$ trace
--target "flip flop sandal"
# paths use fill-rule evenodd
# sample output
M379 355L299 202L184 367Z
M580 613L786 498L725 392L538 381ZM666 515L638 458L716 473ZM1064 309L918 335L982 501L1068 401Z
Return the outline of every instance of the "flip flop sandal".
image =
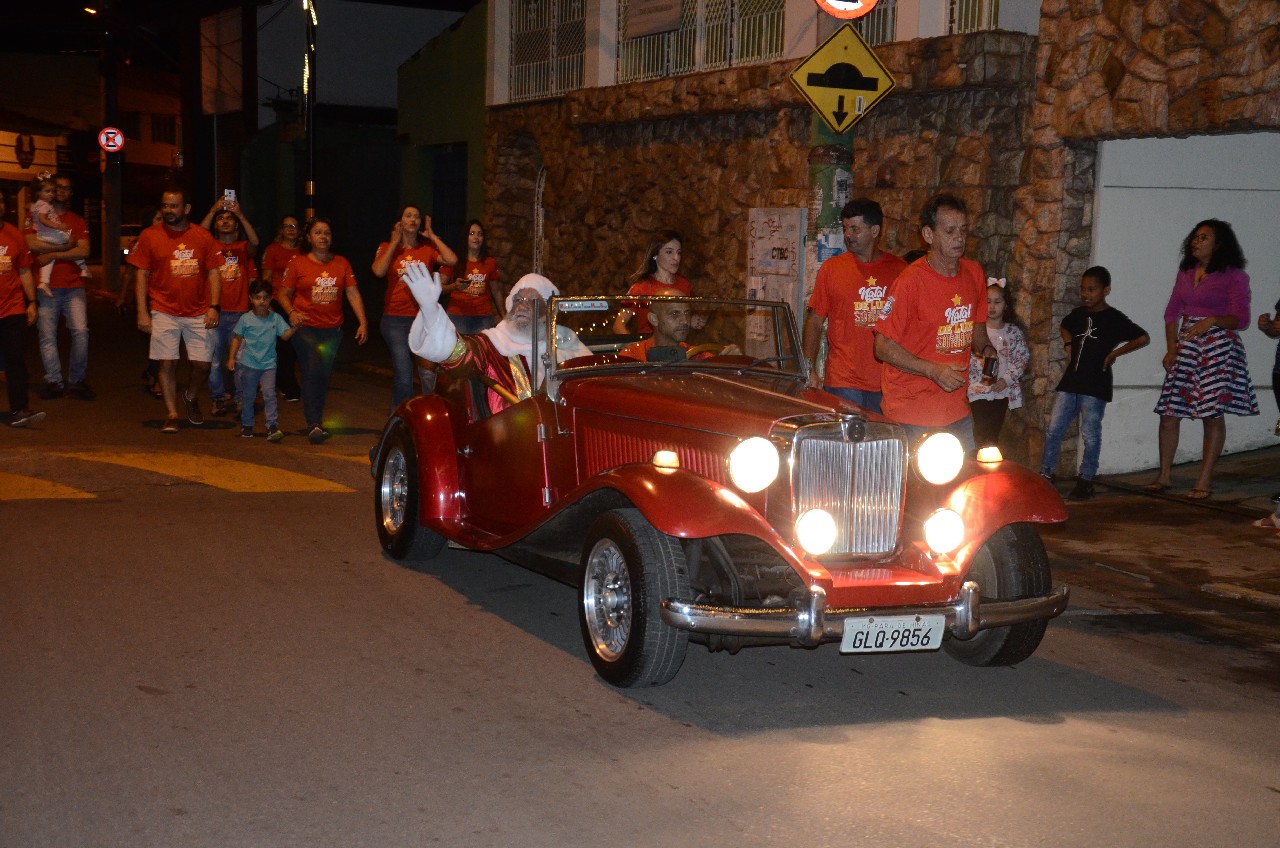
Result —
M1171 485L1158 482L1153 482L1142 487L1144 491L1155 494L1164 492L1170 489Z
M1206 500L1210 498L1212 494L1212 489L1192 488L1185 497L1189 500Z

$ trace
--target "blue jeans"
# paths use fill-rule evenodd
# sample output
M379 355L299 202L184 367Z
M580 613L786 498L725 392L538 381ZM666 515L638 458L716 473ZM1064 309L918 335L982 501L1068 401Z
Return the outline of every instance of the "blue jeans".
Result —
M305 420L308 427L322 426L329 379L342 338L341 328L319 328L302 325L296 328L296 332L291 338L298 360L301 377L300 381Z
M228 394L225 387L225 361L231 346L234 328L244 312L229 311L220 313L219 322L211 336L212 346L211 358L212 362L209 378L210 396L215 399L225 399ZM240 371L238 367L234 373L234 398L241 398Z
M972 418L967 415L963 418L946 426L925 426L905 424L902 425L907 431L909 445L913 447L921 437L928 433L943 431L951 433L959 439L966 453L971 455L975 450L975 443L973 423Z
M268 433L278 426L278 399L276 389L276 368L260 370L238 365L235 372L242 399L241 423L243 427L253 427L254 417L255 399L260 385L263 393L265 422Z
M1069 426L1078 413L1081 419L1080 431L1083 442L1083 449L1079 469L1079 477L1085 480L1093 480L1096 475L1100 457L1101 426L1107 402L1100 398L1068 392L1059 392L1056 397L1045 442L1041 466L1041 474L1051 474L1057 466L1062 441Z
M878 414L882 412L881 405L882 393L846 387L836 387L824 385L823 390L838 397L856 404L868 410Z
M496 319L494 315L481 316L459 315L450 313L447 315L460 335L477 334L496 325Z
M54 288L51 296L38 292L38 317L37 322L40 354L45 374L45 382L63 386L61 363L58 350L58 318L63 314L71 339L68 369L68 383L84 382L86 376L88 353L88 330L85 289L79 287L73 288Z
M433 393L436 383L436 372L432 370L416 367L409 345L408 337L414 318L406 316L392 316L384 315L380 322L380 331L390 351L393 369L393 391L391 405L393 411L402 402L413 396L413 378L416 370L423 394Z

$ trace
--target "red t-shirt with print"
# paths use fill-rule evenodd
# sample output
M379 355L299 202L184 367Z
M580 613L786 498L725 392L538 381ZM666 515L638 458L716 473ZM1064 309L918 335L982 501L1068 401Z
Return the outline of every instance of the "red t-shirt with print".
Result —
M21 273L22 269L30 269L33 263L33 257L29 250L24 234L12 225L0 220L0 318L26 314L26 296L22 286Z
M223 257L223 264L219 271L222 284L220 306L223 311L240 312L248 311L249 307L248 287L250 282L257 277L257 268L253 259L249 256L247 240L240 240L228 244L219 241L220 251Z
M287 266L284 277L283 288L293 292L293 308L302 314L304 325L317 328L337 328L343 324L342 296L345 288L357 286L357 282L349 262L342 256L334 255L325 263L318 262L306 254L295 257Z
M882 408L886 417L898 422L920 426L945 426L964 418L969 412L966 388L968 368L975 325L986 323L986 285L982 270L976 262L961 257L956 276L942 276L923 259L909 266L898 276L886 301L885 311L874 331L898 343L908 352L927 361L958 366L965 377L964 384L954 392L946 392L930 378L905 372L885 363L882 372L883 399Z
M439 262L439 253L432 244L420 243L416 248L405 248L401 245L396 247L392 262L387 274L387 287L384 303L383 313L388 316L407 317L416 316L419 310L418 305L402 276L406 266L413 261L421 262L430 270L434 271ZM375 260L383 255L390 246L390 242L383 242L376 251Z
M827 318L828 352L823 384L837 388L849 388L879 393L882 385L881 364L874 354L874 332L890 285L908 265L898 256L885 252L872 263L862 263L853 253L847 252L829 259L820 266L808 306L817 315Z
M207 230L192 223L183 231L172 231L161 222L143 230L128 258L128 263L149 273L148 288L152 310L177 317L204 317L210 305L207 271L221 267L223 260L219 244Z
M497 261L492 256L482 260L466 260L464 275L461 281L465 283L464 287L450 293L447 309L447 313L464 316L487 316L495 314L495 305L490 294L490 282L498 279Z

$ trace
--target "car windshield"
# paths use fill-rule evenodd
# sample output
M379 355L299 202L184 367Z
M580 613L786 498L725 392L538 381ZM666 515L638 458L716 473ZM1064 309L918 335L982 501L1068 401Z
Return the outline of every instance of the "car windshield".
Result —
M801 377L803 370L795 328L787 305L776 302L679 297L611 296L556 298L551 301L558 349L565 346L560 339L570 339L563 329L572 330L593 356L566 356L566 350L557 349L557 371L584 368L633 368L637 365L664 368L759 368Z

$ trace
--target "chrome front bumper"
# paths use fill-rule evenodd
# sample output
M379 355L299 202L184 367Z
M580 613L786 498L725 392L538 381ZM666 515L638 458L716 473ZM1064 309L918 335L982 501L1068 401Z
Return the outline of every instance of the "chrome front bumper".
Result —
M661 605L662 620L670 626L696 633L787 639L799 646L814 646L826 641L838 641L842 638L845 617L886 616L945 615L949 636L963 640L971 638L981 630L1005 626L1025 621L1055 617L1066 609L1069 597L1069 587L1060 586L1044 596L1017 600L980 602L978 583L971 581L963 583L956 603L942 606L863 608L827 608L825 589L811 585L806 605L793 609L733 608L664 599Z

